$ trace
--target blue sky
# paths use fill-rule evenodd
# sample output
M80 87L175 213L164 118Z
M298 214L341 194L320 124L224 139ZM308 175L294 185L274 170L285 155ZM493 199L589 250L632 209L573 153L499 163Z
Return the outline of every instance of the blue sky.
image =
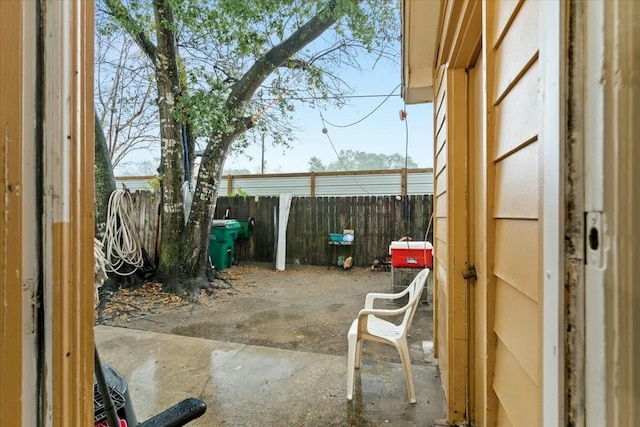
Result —
M308 172L308 163L311 157L318 157L326 165L337 160L336 151L349 150L380 154L399 154L404 156L408 130L408 154L419 167L433 167L433 124L432 103L406 106L407 112L406 124L399 117L399 113L405 106L400 96L401 66L387 59L382 59L373 66L373 60L365 55L358 59L362 69L345 69L340 71L340 78L346 81L353 90L352 95L382 95L381 97L363 98L350 98L343 108L326 107L323 111L323 116L328 122L338 125L345 125L358 121L372 112L392 92L397 95L390 97L371 115L357 124L344 128L327 125L328 133L335 148L330 145L329 139L322 132L323 125L318 109L311 108L308 104L298 103L294 115L295 140L290 147L274 146L268 136L265 140L265 173ZM242 154L231 154L225 164L225 170L247 169L252 173L260 173L261 145L259 140ZM135 164L142 161L159 162L159 148L151 152L132 152L125 161L134 165L124 165L115 171L118 176L124 168L138 174L154 172L137 170Z
M400 154L404 156L406 137L405 123L399 119L399 111L405 107L402 98L398 96L392 96L377 110L369 117L356 125L345 128L326 126L336 151L345 150L363 151L369 153ZM298 129L295 134L296 140L290 148L274 147L267 137L265 144L266 173L304 172L308 171L308 160L315 155L327 164L338 159L328 140L322 132L323 125L318 110L303 105L296 110L294 126ZM433 167L433 127L432 103L424 104L407 106L408 142L408 154L419 167ZM388 95L401 81L401 65L388 63L379 63L374 69L350 70L340 75L354 90L353 95ZM359 120L376 108L385 98L353 98L341 109L330 108L323 111L324 118L329 122L338 125L345 125ZM258 144L249 148L245 155L230 155L226 162L225 169L247 169L253 173L260 173L261 146ZM400 94L399 88L393 93Z

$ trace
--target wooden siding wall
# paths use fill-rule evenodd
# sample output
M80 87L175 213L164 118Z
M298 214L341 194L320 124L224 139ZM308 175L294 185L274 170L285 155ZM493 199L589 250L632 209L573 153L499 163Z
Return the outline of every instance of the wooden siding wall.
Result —
M541 208L540 185L542 165L538 135L540 127L539 94L540 75L538 61L539 37L539 1L527 0L518 2L486 2L487 68L494 71L486 77L488 113L493 115L492 127L487 129L495 172L494 195L495 247L488 250L493 250L495 283L495 317L494 330L497 337L493 385L498 400L497 425L541 425L541 380L542 376L541 361L542 341L540 255L541 247L539 213Z
M468 157L472 127L469 87L469 69L473 67L481 47L482 9L480 1L452 1L446 1L441 9L439 43L437 60L435 120L435 172L436 218L435 273L436 277L434 323L438 355L444 390L447 397L447 418L450 424L463 424L472 419L474 409L473 380L471 359L473 353L471 328L473 279L464 279L465 271L470 272L473 262L471 258L470 179L471 168Z
M435 180L434 203L434 229L435 233L434 248L434 299L435 303L434 312L434 342L435 354L439 359L439 363L445 395L449 395L448 382L449 377L448 340L447 329L449 322L447 293L448 295L448 279L447 275L448 259L448 230L447 223L448 219L447 164L448 153L447 114L448 109L447 96L447 76L446 69L443 65L438 71L438 76L436 82L436 103L434 107L435 125L435 151L434 170Z
M329 261L334 263L338 255L353 255L355 266L366 267L371 265L374 259L386 256L391 241L407 236L417 241L423 240L432 214L433 197L429 195L422 196L407 196L401 200L391 197L380 196L334 197L293 197L287 229L287 263L296 263L319 265L325 265ZM229 209L229 217L244 221L250 216L255 218L256 224L252 238L236 242L236 256L240 261L247 260L270 262L274 260L274 239L275 229L274 212L279 205L279 197L218 197L215 218L223 218ZM353 246L337 247L329 247L327 233L340 233L342 228L354 229L355 239ZM431 232L427 240L433 242Z
M605 163L603 201L607 224L606 239L610 239L608 245L604 284L606 338L604 342L595 343L595 347L603 346L607 364L605 373L606 391L596 387L593 392L594 409L606 407L606 418L602 418L608 426L640 425L640 371L638 363L640 356L640 288L637 283L640 272L640 224L637 220L640 216L640 125L638 110L640 106L640 80L637 75L640 68L640 5L636 2L624 2L605 2L604 17L605 62L604 103L606 109L603 120L608 129L603 136L603 159L610 159ZM590 120L599 120L598 116L593 115ZM601 75L593 73L593 79ZM593 310L586 315L597 314ZM593 347L587 347L588 355ZM605 401L601 405L594 400Z

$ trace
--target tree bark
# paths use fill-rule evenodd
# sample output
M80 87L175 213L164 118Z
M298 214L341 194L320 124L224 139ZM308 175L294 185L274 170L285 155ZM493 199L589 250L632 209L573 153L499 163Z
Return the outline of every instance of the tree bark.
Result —
M116 190L116 183L110 158L107 143L101 123L96 113L95 118L95 138L94 142L95 148L95 157L94 161L95 169L95 188L94 203L95 225L95 233L96 237L101 238L104 233L105 229L109 199L112 192Z
M160 189L162 203L160 251L158 270L159 278L165 282L165 286L172 287L171 282L182 279L182 248L189 246L183 238L184 222L183 203L181 191L184 174L184 156L181 127L175 118L174 111L177 107L179 92L179 79L174 34L171 28L173 17L168 0L153 0L156 19L157 45L156 76L158 90L161 145L161 158L159 172Z
M192 180L195 162L196 155L195 151L196 143L196 139L193 128L190 123L186 123L186 127L188 146L188 161L190 177L188 175L188 179ZM194 182L191 184L195 184Z
M185 234L192 241L191 250L185 253L185 260L186 272L189 277L196 278L206 273L210 266L208 257L209 235L219 188L219 184L226 155L235 135L222 133L213 137L218 143L209 143L202 156L189 219L186 226Z

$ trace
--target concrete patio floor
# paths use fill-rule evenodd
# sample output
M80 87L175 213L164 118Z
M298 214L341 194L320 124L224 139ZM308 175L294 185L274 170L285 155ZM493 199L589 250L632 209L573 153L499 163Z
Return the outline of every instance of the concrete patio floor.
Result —
M109 364L125 377L138 421L143 421L186 398L195 397L205 401L208 407L205 415L188 425L198 426L432 426L435 420L445 418L445 401L437 366L413 364L413 372L418 403L409 405L401 364L364 358L362 368L357 372L354 400L350 403L346 398L346 357L254 346L114 327L95 326L95 341L103 363ZM368 342L364 346L382 345Z

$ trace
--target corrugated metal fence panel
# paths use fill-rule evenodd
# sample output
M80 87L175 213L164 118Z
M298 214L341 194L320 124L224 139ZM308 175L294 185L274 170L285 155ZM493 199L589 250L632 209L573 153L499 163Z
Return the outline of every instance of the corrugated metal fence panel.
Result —
M220 182L218 193L219 196L227 196L228 190L228 179L227 177L223 177Z
M402 180L400 173L393 174L349 175L327 176L317 176L316 181L315 194L317 197L328 196L357 196L392 195L401 194L402 190L401 186Z
M351 174L340 173L335 175L325 173L315 174L315 196L320 197L351 196L385 196L402 194L402 172L398 170L382 171L362 171ZM228 196L229 180L233 180L231 195L237 194L239 188L245 193L252 196L276 196L282 193L290 193L296 196L311 196L311 188L313 179L311 173L298 173L294 174L276 174L232 176L224 176L221 180L219 188L219 196ZM418 195L433 194L433 171L429 169L413 170L409 169L407 173L407 195ZM155 177L151 176L143 177L115 177L119 189L122 182L131 190L153 190L151 183Z
M157 178L154 176L126 176L124 177L115 177L116 183L116 188L121 189L123 184L131 191L153 191L152 181Z
M310 176L278 176L274 177L262 176L233 178L233 194L237 193L239 187L244 192L250 195L256 196L262 196L277 195L283 193L290 193L294 195L305 196L309 196L311 187L310 184Z
M427 173L407 173L407 194L411 195L426 194L433 194L433 189L434 177L432 172Z

